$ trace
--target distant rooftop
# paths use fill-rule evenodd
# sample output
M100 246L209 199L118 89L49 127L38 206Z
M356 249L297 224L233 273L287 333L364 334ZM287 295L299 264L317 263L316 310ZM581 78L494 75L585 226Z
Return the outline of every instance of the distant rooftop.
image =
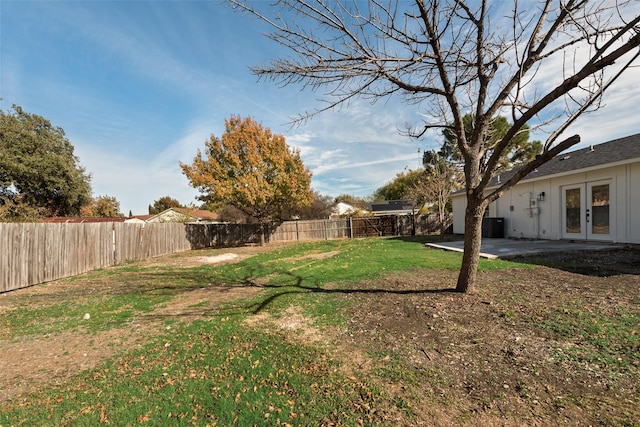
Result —
M416 208L413 202L409 200L387 200L371 203L371 210L373 214L388 213L404 213L413 211Z
M128 218L122 217L52 217L43 219L43 222L48 223L92 223L115 222L123 222Z

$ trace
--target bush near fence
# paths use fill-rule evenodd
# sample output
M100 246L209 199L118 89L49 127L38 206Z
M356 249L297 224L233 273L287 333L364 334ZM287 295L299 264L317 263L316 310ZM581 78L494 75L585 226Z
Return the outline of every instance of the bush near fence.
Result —
M241 246L260 243L260 226L255 224L203 224L157 223L138 224L102 222L98 223L0 223L0 293L84 273L94 269L195 249ZM432 233L438 229L436 217L423 215L414 217L380 217L327 220L290 221L268 226L267 242L277 242L355 238L373 236L410 235L415 234L419 235Z

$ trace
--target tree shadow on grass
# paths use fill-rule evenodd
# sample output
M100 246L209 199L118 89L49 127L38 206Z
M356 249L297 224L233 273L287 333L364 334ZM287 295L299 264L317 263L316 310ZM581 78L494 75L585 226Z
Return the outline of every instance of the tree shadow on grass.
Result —
M148 308L138 313L146 318L173 318L195 316L225 316L245 313L257 314L284 297L309 293L350 295L355 294L402 295L455 293L454 288L430 289L418 285L411 289L396 289L384 286L384 277L367 282L363 280L347 287L337 287L335 283L319 283L317 279L280 269L266 270L262 266L240 272L231 271L222 273L200 268L180 269L151 268L142 270L118 272L111 274L90 275L48 285L39 292L26 296L30 305L52 306L71 301L77 304L90 304L94 301L117 298L125 308L132 304L144 306L147 300ZM182 302L176 299L193 293L193 306L176 307L175 311L162 310L164 306ZM253 288L257 293L242 293ZM200 291L204 292L202 296L194 294ZM197 305L208 300L208 304Z
M305 278L286 271L278 274L293 279L290 283L282 284L259 283L250 277L245 278L244 284L271 292L263 298L244 306L244 310L252 314L258 314L272 304L277 300L290 295L299 295L308 293L349 295L356 294L369 295L373 294L384 295L448 294L455 293L459 293L453 288L423 289L392 289L376 287L362 287L340 288L309 284L305 284Z
M401 236L389 237L390 240L395 240L423 245L427 243L438 243L450 241L459 241L464 240L464 236L457 234L434 234L430 235L406 236Z
M359 294L366 295L377 294L382 296L387 295L445 294L457 293L454 288L448 288L430 289L426 288L402 289L394 289L383 287L366 287L356 283L353 287L345 288L336 287L334 283L325 285L317 284L302 276L289 271L281 271L273 270L269 276L277 276L282 283L269 283L268 279L257 275L245 274L242 278L234 275L217 277L215 281L203 281L201 275L187 272L181 278L182 284L171 283L176 277L174 272L156 272L153 276L153 282L164 282L162 286L144 287L138 292L147 292L154 295L165 295L176 297L196 291L210 291L210 301L214 306L190 308L172 314L156 312L144 317L177 317L198 315L208 317L222 317L246 314L258 314L281 299L290 296L309 294L319 294L348 295ZM239 293L243 290L250 290L263 291L265 295L239 296L235 301L225 298L225 294ZM375 279L373 283L382 283L384 279ZM217 294L221 296L220 301L216 301Z

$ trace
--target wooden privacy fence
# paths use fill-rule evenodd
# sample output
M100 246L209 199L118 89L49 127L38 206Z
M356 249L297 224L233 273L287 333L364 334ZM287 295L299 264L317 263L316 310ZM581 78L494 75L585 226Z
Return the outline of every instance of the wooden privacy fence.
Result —
M270 242L300 241L307 240L321 240L345 238L351 237L350 218L330 220L311 220L291 221L283 222L270 231L268 238Z
M439 231L440 226L438 215L434 214L426 215L393 215L370 217L365 217L351 218L351 237L357 238L379 236L396 236L427 235ZM444 229L446 230L450 228L452 223L452 215L448 215L445 220Z
M183 251L213 247L229 247L260 243L260 226L253 224L225 224L137 223L104 222L100 223L0 223L0 293L80 274L98 268L108 267L129 261L140 260ZM267 228L267 241L274 242L338 239L356 237L425 234L437 231L437 220L432 216L400 217L350 218L331 220L288 221Z
M106 267L133 260L139 260L191 249L191 244L186 233L184 224L134 224L110 223L55 224L41 223L0 223L0 292L3 292L83 273L93 269Z
M329 220L316 220L290 221L284 222L271 229L267 239L271 242L333 239L346 238L356 238L380 236L400 236L423 235L431 234L439 230L439 223L437 214L427 215L392 215L369 217L358 217ZM445 221L445 229L450 228L453 218L450 214Z
M188 238L192 245L191 249L199 249L211 247L227 247L240 246L248 244L256 244L260 242L260 226L257 224L185 224L185 228Z

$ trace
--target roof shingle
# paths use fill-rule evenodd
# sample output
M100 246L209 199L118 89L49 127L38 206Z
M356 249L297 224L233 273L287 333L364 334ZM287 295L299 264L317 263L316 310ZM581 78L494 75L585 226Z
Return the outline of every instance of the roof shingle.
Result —
M565 153L555 157L527 175L522 181L537 178L570 172L593 167L638 159L640 162L640 133L607 142ZM509 179L518 169L511 170L499 175L501 181L503 182ZM493 186L499 183L497 175L492 180L488 186Z

